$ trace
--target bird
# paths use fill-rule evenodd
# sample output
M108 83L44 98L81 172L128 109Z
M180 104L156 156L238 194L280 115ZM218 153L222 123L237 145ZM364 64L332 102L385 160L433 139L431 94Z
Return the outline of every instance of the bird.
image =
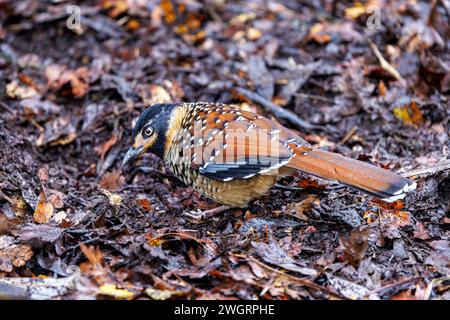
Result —
M155 103L141 113L132 131L132 144L123 158L123 166L144 153L150 152L162 159L172 174L201 194L222 205L213 209L185 213L190 217L197 219L205 219L231 208L245 208L254 199L266 194L280 177L291 175L297 170L326 180L337 182L389 202L404 198L406 193L416 189L416 182L374 165L335 153L313 147L298 134L274 120L249 111L243 110L236 105L208 102Z

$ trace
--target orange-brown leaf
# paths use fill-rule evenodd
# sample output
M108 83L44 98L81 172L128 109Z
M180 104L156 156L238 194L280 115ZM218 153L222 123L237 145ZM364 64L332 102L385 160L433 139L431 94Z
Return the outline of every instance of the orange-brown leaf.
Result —
M423 117L422 113L420 109L415 101L410 101L412 102L403 106L394 108L393 112L395 116L403 122L403 123L417 127L419 125L423 123Z
M35 222L40 223L47 223L48 221L52 216L54 209L52 203L48 201L44 192L41 192L38 201L37 206L34 212L34 218Z
M99 248L97 247L92 246L88 246L84 244L81 244L80 248L91 264L102 265L103 263L103 255Z
M96 146L94 149L96 152L100 157L103 160L106 154L117 141L118 139L116 135L114 133L107 141L100 146Z
M100 186L105 189L109 191L113 192L117 190L122 186L123 186L125 182L125 178L121 175L121 171L117 170L113 170L115 171L105 173L100 181Z

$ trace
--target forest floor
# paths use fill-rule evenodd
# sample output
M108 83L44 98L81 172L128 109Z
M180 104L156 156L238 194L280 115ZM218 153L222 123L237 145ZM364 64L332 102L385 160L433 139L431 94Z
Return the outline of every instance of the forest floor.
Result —
M450 72L450 1L370 1L381 6L379 11L348 1L181 1L76 1L82 17L77 28L77 6L67 13L68 1L0 1L0 298L74 299L449 299L450 254L449 239L450 173L449 166ZM133 121L151 104L172 101L212 101L231 103L273 118L264 107L273 103L295 114L306 123L285 119L277 119L314 145L387 168L416 180L419 188L404 199L389 205L353 190L300 174L282 180L268 195L253 202L246 210L231 210L219 217L199 223L187 219L182 213L217 206L171 176L160 160L148 154L133 166L123 170L120 163L129 145ZM152 168L144 173L138 167Z

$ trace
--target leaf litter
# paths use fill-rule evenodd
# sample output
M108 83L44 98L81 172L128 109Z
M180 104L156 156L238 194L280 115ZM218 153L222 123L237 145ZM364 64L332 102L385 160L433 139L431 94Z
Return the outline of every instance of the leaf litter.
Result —
M341 3L337 6L279 1L261 5L255 1L212 2L205 7L197 2L174 1L83 1L81 29L67 29L66 2L45 3L31 0L26 8L18 1L5 1L0 8L0 221L0 296L39 299L181 299L448 299L448 214L450 206L450 172L444 161L448 159L450 74L448 1ZM216 206L171 176L159 159L146 155L136 165L141 170L122 171L120 163L130 139L131 127L138 116L149 104L175 101L214 101L239 104L242 108L276 118L313 144L396 171L417 181L419 190L400 203L386 205L355 191L300 174L280 180L280 185L244 210L233 210L216 219L195 225L183 217L181 212ZM366 27L370 5L381 5L383 28L368 31Z

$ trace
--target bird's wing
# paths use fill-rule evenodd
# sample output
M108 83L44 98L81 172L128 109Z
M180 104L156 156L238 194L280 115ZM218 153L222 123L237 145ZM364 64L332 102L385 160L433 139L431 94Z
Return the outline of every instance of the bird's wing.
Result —
M191 154L192 154L192 167L198 170L200 174L215 180L228 181L235 179L246 179L258 174L276 174L278 168L287 164L294 155L288 143L307 144L299 136L274 121L247 111L243 111L236 107L221 105L213 105L204 110L197 111L190 127L193 138Z

